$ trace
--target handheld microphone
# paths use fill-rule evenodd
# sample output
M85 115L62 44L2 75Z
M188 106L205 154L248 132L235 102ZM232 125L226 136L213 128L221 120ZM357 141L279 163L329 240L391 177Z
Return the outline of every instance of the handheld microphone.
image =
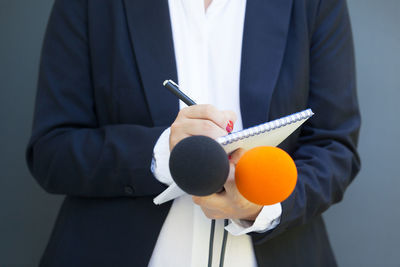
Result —
M274 147L260 146L245 152L236 165L235 174L235 180L238 190L247 200L260 205L272 205L283 201L291 194L295 187L297 180L297 169L293 160L284 150ZM175 146L171 153L169 164L171 174L175 182L182 190L191 195L202 196L206 196L221 191L227 179L229 172L229 161L227 155L221 145L213 139L205 136L193 136L184 139Z
M297 182L297 169L295 163L288 153L278 147L260 146L245 152L236 165L235 174L235 179L236 185L240 193L249 201L261 205L270 205L282 202L293 192Z
M182 140L175 146L170 155L169 166L171 174L175 182L182 190L191 195L200 196L206 196L218 192L223 188L229 173L229 160L223 148L214 139L204 136L192 136Z

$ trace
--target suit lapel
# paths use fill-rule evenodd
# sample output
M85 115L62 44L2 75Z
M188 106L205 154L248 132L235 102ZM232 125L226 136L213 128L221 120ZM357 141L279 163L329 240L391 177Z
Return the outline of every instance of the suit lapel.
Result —
M247 127L264 122L268 119L269 109L272 94L278 78L284 54L290 19L292 4L292 0L248 0L247 2L243 37L242 56L240 86L241 110L243 121L243 127Z
M129 30L134 51L147 101L153 121L155 126L170 125L175 118L179 110L179 106L178 99L162 86L163 80L170 79L177 80L177 75L173 43L168 4L168 1L160 0L147 0L143 1L137 0L124 0Z

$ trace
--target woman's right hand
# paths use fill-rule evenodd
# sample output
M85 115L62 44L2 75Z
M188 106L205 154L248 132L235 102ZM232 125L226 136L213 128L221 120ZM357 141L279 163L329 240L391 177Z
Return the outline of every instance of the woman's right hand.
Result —
M232 111L221 111L209 104L194 105L181 109L171 127L171 132L169 142L170 152L178 142L187 137L195 135L200 135L207 136L214 139L225 135L233 130L233 125L236 120L236 114Z

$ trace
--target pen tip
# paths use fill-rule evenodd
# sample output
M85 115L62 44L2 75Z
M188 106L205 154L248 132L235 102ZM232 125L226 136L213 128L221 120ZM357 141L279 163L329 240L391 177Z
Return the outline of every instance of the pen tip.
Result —
M163 82L163 86L165 86L169 81L170 80L166 80Z

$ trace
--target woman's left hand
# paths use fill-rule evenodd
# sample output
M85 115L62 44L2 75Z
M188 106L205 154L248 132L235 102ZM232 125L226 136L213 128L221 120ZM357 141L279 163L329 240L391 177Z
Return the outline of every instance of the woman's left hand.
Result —
M260 212L263 206L252 203L243 197L237 189L235 181L235 166L245 151L243 149L239 149L231 155L230 164L230 169L227 181L224 186L224 191L207 196L202 197L196 196L192 197L194 203L200 206L207 217L211 219L242 219L254 221Z

